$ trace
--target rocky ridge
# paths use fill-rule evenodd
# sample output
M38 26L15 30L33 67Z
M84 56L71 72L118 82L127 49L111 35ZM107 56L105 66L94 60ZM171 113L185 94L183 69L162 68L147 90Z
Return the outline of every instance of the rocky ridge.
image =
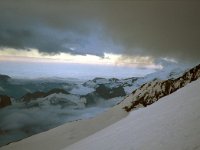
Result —
M199 65L191 69L183 74L182 76L175 79L164 80L162 81L158 80L152 81L148 83L144 84L139 88L132 92L131 97L132 95L132 99L123 107L127 112L129 112L134 109L140 107L145 107L159 100L159 99L172 93L183 87L189 83L196 80L200 77L200 63Z

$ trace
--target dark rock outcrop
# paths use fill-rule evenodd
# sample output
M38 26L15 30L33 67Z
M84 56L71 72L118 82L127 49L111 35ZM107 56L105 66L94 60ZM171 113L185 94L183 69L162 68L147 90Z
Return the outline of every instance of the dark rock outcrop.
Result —
M105 84L100 84L96 89L96 93L102 97L102 98L107 99L113 98L116 97L125 96L126 94L123 87L121 86L111 88L104 85Z
M86 106L91 106L97 104L100 99L108 100L112 98L125 96L126 94L123 87L122 86L116 87L110 88L112 87L108 87L104 84L100 84L96 89L94 92L89 93L85 95L82 95L81 98L85 98L86 100Z
M97 104L95 103L97 103L99 99L99 94L98 96L96 92L91 92L93 93L89 93L85 95L81 96L81 98L85 98L86 100L86 106L92 106Z
M2 108L8 106L12 104L11 101L10 97L5 95L0 95L0 108Z
M161 81L156 80L149 83L147 83L143 85L138 89L134 91L133 90L132 96L133 94L133 99L130 105L125 106L124 109L128 112L135 108L136 108L142 105L144 107L148 106L157 101L161 98L170 94L174 92L183 87L189 83L196 80L200 77L200 65L199 65L195 67L186 72L180 77L176 79L172 79Z

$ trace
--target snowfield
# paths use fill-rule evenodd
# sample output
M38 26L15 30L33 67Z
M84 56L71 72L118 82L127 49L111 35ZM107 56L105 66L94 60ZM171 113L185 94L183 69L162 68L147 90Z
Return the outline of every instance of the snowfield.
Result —
M125 105L122 103L112 108L103 114L91 119L78 121L66 124L43 133L38 134L18 142L10 144L1 148L1 150L9 150L13 149L18 150L61 150L59 149L68 150L132 150L136 149L147 150L167 150L171 149L180 150L200 150L200 141L199 143L200 135L200 91L199 93L200 86L200 79L191 83L182 88L170 95L162 98L157 102L150 106L132 111L128 114L121 108ZM127 99L132 99L130 95Z
M167 69L161 70L142 78L134 78L120 79L112 78L108 79L102 78L95 78L86 82L77 84L59 83L52 81L51 85L56 87L52 89L49 89L49 84L45 82L38 86L37 81L33 84L29 81L25 87L29 88L33 86L35 88L46 89L46 91L38 91L25 94L18 103L18 100L12 105L0 110L0 147L10 142L19 141L0 148L1 149L12 149L21 150L25 149L36 150L58 150L66 148L70 145L75 143L103 129L117 122L127 116L130 111L135 110L127 118L132 121L127 121L127 123L119 128L125 128L125 132L129 129L134 131L138 137L143 136L136 132L137 129L149 134L152 136L154 135L145 131L152 130L152 124L145 126L159 118L159 115L149 121L150 115L155 115L162 114L166 108L162 106L158 112L153 111L148 113L149 108L147 109L140 109L164 98L161 98L174 92L200 77L200 65L184 72L181 68L173 69L177 66L169 66ZM132 114L136 114L140 112L138 116L146 115L148 117L141 120L144 121L135 124L138 119L137 117L131 119ZM13 86L6 80L2 82L4 86L9 85L8 87ZM174 116L178 113L172 111L170 115ZM60 86L65 86L66 90L58 88ZM174 101L181 104L175 106L182 104L184 109L185 103ZM129 137L129 135L124 135L128 137L128 140L135 137ZM170 109L166 111L170 111L172 104L168 104ZM133 126L126 126L126 124L133 124ZM16 90L18 87L13 85ZM135 147L130 146L131 150ZM9 90L13 91L13 87ZM134 90L132 93L130 89ZM119 133L122 135L126 133ZM166 121L169 121L167 117ZM138 128L144 126L144 128ZM112 147L112 141L110 143Z
M80 141L65 148L64 150L112 150L167 150L173 149L176 150L200 150L200 109L200 79L187 85L183 88L172 94L161 99L156 103L145 108L140 109L131 112L128 116L106 128Z

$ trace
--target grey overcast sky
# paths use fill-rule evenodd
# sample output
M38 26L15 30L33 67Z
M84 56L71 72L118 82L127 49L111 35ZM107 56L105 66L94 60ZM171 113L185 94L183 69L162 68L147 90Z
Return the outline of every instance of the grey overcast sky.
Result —
M12 48L18 50L36 49L43 53L48 53L52 55L62 52L77 55L79 54L84 55L89 54L104 57L104 53L121 54L124 59L139 56L148 56L154 58L165 57L194 62L198 62L200 57L200 1L186 0L179 1L165 0L136 1L132 0L99 0L0 0L0 48Z

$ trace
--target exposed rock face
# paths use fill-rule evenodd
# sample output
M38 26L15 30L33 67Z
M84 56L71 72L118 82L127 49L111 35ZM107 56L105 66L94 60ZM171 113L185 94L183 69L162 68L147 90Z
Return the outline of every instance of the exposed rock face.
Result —
M99 96L95 93L97 92L91 92L93 93L89 93L83 96L80 96L85 99L86 99L86 106L91 106L96 104L98 100Z
M28 93L21 98L23 101L28 102L35 99L40 98L42 98L52 94L57 93L69 94L69 93L62 89L55 88L57 89L53 89L47 92L42 92L38 91L33 93Z
M0 108L1 108L11 105L11 101L10 97L9 97L5 95L0 95Z
M123 87L121 86L111 88L106 86L103 84L99 85L96 89L96 93L102 97L102 98L107 99L108 99L121 96L125 96L126 94Z
M135 108L136 108L142 105L142 106L146 107L146 106L151 104L157 101L161 98L170 94L183 87L189 83L196 80L200 77L200 65L198 65L185 73L180 77L176 79L172 79L161 81L156 80L145 84L143 85L138 89L133 92L133 99L130 104L124 107L124 109L128 112Z
M122 86L114 87L108 87L104 84L100 84L96 89L94 92L89 93L85 95L82 95L81 97L86 99L86 106L89 106L94 105L101 99L107 100L117 97L122 97L126 95L126 94L123 87Z

